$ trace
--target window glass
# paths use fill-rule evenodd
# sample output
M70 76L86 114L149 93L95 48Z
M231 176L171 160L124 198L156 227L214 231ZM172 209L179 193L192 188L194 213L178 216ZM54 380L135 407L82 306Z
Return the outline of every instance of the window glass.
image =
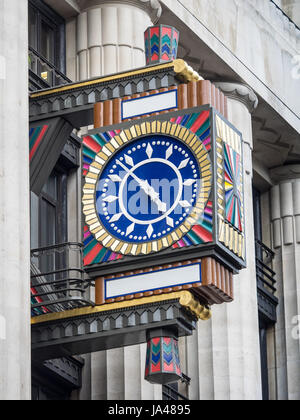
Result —
M36 88L44 88L57 85L62 83L58 76L58 71L65 72L65 22L63 18L56 13L41 0L29 0L28 17L28 35L29 46L28 63L30 71L30 90L36 90ZM35 75L39 77L37 79Z
M39 233L38 229L39 223L39 198L35 193L31 192L31 225L30 223L31 229L31 249L37 249L39 246Z
M37 13L33 8L29 7L29 13L28 30L29 42L29 46L37 50Z
M54 173L52 173L45 184L42 190L42 192L48 195L48 196L54 200L58 199L57 198L57 175Z
M39 247L43 247L61 243L66 241L67 237L67 176L65 173L54 170L45 184L40 195L40 212L39 216L40 222Z
M37 198L37 203L32 196L32 223L38 226L38 232L34 231L35 240L38 240L38 247L35 243L35 248L53 247L67 241L67 174L58 170L54 170L45 184L40 194ZM55 252L55 247L40 254L38 258L33 261L48 282L56 281L61 279L62 274L58 271L64 267L66 257L65 252Z
M55 64L55 34L53 28L50 27L46 22L42 21L41 24L41 45L40 52L51 64Z
M41 223L40 242L42 247L47 246L54 245L56 241L56 208L48 201L44 198L42 198L41 203L41 213L40 215Z

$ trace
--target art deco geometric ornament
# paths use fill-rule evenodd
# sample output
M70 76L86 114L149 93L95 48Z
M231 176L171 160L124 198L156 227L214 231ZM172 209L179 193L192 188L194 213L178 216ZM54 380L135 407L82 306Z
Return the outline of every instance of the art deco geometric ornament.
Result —
M166 25L158 25L156 26L150 27L146 30L144 35L145 39L145 43L146 65L152 65L166 62L174 60L177 58L177 54L179 39L179 32L174 28L170 26Z
M84 239L84 262L86 267L115 261L121 264L131 258L138 258L137 266L142 267L142 262L152 255L157 255L157 262L168 263L170 256L179 255L183 252L190 258L220 254L220 258L225 258L232 267L239 269L245 265L245 258L242 139L238 131L211 107L203 106L121 124L112 128L92 131L84 138L83 159L85 182L83 189L83 212L85 216Z
M87 177L85 191L93 194L86 194L84 211L87 224L92 234L108 248L126 255L138 256L142 254L146 255L168 248L188 233L204 211L209 197L212 180L212 166L207 149L202 142L197 143L194 132L175 123L154 121L150 123L136 124L109 142L96 157L95 162L91 164ZM209 112L205 111L196 119L199 126L206 120ZM95 201L91 198L94 193Z
M145 370L145 378L149 383L164 385L169 383L176 382L182 378L182 374L180 366L178 343L178 339L171 337L162 337L150 338L147 343L146 363Z

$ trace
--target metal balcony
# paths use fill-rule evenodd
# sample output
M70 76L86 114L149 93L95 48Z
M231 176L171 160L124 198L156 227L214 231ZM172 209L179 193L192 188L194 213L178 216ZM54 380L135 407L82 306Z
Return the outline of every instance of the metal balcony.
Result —
M278 304L278 300L275 295L276 291L276 282L275 278L276 274L270 267L275 255L273 251L260 241L256 239L256 272L257 282L258 304L260 313L263 317L267 323L272 324L276 323L277 319L276 310Z
M63 85L69 83L73 82L69 79L51 63L39 53L30 46L28 52L29 76L29 89L31 92L37 90L51 88L51 87Z
M85 280L85 274L82 267L82 253L83 245L79 243L74 243L67 243L31 250L31 310L32 316L36 316L54 312L59 312L80 307L93 305L93 303L85 298L87 288L90 283Z
M178 391L178 383L173 383L175 384L169 384L163 385L162 392L163 400L168 401L187 401L190 399ZM181 382L187 386L188 387L190 386L191 380L187 375L183 374L182 373L182 377Z

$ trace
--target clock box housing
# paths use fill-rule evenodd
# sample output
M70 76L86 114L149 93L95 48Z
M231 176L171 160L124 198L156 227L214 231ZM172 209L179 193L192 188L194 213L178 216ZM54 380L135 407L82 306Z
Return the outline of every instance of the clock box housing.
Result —
M212 257L233 272L245 267L246 254L245 249L244 196L242 138L239 131L212 107L207 105L129 121L117 125L91 130L83 137L83 192L82 201L84 218L83 235L85 268L93 277L173 263L205 257Z

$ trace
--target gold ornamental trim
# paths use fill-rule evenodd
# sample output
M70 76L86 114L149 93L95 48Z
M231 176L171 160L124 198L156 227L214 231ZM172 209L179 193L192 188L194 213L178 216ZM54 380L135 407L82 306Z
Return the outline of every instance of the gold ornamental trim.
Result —
M167 69L173 67L175 72L180 80L184 82L196 81L203 80L201 76L188 65L183 59L177 59L168 63L154 66L144 67L144 68L103 77L86 81L65 85L57 88L44 90L41 92L36 93L32 93L29 97L33 99L47 96L49 95L67 92L74 89L91 87L96 84L116 81L117 80L123 78L129 78L135 76L142 75L146 73L150 73L159 70Z
M211 309L200 304L189 291L180 291L167 294L163 294L158 296L145 297L117 303L106 304L99 306L81 308L43 315L38 316L31 318L31 325L36 325L48 322L80 317L99 314L109 311L121 310L132 307L178 299L180 304L191 312L199 319L205 321L210 319L212 315Z

